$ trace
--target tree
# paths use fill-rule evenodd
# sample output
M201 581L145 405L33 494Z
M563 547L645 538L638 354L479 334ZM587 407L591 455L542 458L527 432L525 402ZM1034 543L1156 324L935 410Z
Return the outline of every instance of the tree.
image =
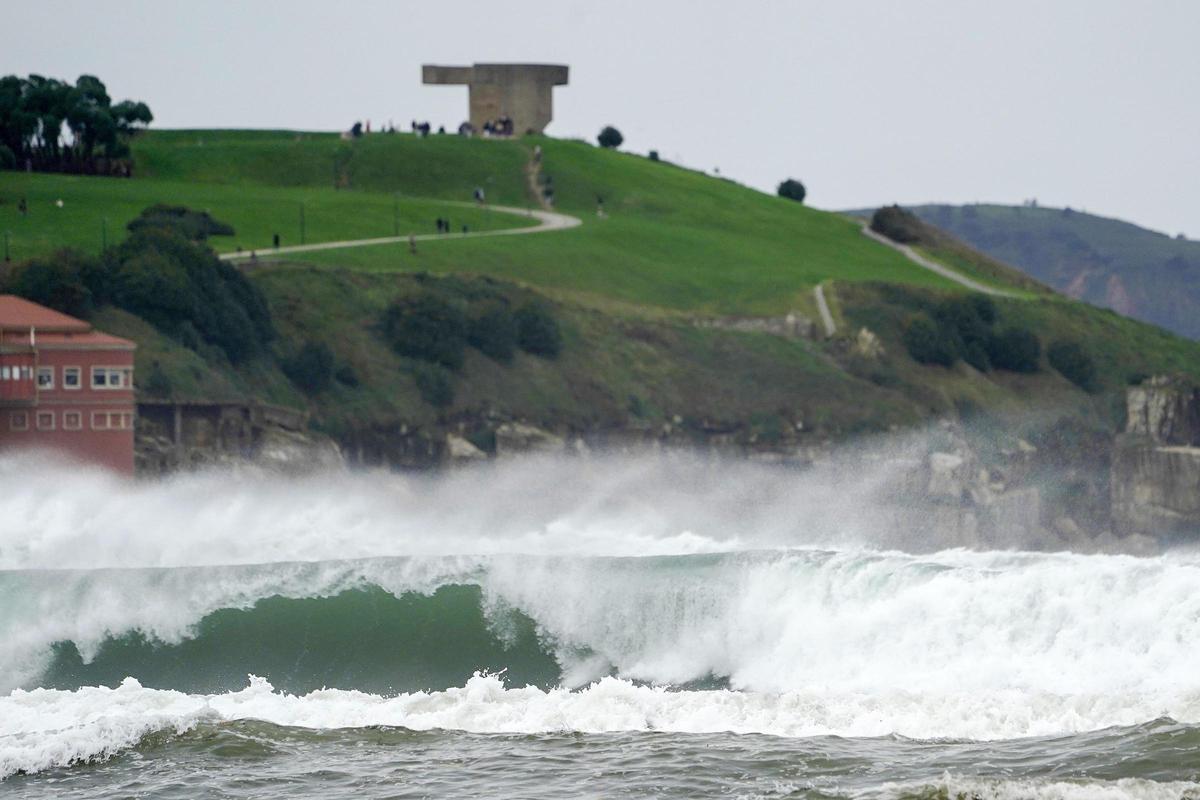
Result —
M329 347L323 342L307 341L296 354L282 362L281 367L290 380L307 394L316 394L328 388L332 382L334 371L334 356Z
M802 204L806 196L806 188L800 181L789 178L778 184L777 191L778 196L796 201Z
M909 318L904 330L902 339L911 357L920 363L949 367L954 364L957 354L953 346L947 341L938 325L927 314L919 313Z
M512 360L516 347L518 332L516 319L506 306L493 302L471 316L469 325L468 338L469 344L494 360L507 363Z
M619 147L624 141L623 135L614 126L607 126L602 129L597 138L599 145L604 148L609 149L614 149Z

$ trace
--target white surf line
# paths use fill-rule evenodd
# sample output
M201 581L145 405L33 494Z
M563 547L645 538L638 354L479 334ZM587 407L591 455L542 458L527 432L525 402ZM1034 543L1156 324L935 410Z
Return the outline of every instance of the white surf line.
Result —
M993 288L980 283L958 273L941 264L924 257L906 245L898 243L870 229L869 223L863 225L861 229L863 234L879 243L899 251L914 263L943 277L974 291L994 296L1013 297L1019 297L1016 293Z
M822 285L818 284L814 289L814 294L819 313L825 330L826 337L832 337L836 332L836 325L826 301Z
M536 218L540 224L535 226L463 233L431 234L412 235L412 241L419 242L529 234L569 229L582 224L580 219L569 215L549 211L502 206L487 206L483 208L503 213ZM277 248L269 247L220 254L219 259L229 261L248 259L255 256L262 257L327 250L409 242L410 236L405 235L369 239L347 240L281 247ZM478 208L474 203L444 201L444 205Z

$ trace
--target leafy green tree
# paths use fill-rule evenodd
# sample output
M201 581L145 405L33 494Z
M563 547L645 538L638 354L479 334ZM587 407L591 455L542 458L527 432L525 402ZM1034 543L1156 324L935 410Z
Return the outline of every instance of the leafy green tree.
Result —
M789 178L778 184L777 191L778 196L798 202L803 203L806 196L806 188L800 181Z
M605 126L598 135L597 140L601 148L612 149L618 148L623 143L624 139L619 130L612 126Z
M518 330L516 319L506 306L500 303L491 303L473 313L469 323L468 340L469 344L494 360L506 363L512 361L517 345Z

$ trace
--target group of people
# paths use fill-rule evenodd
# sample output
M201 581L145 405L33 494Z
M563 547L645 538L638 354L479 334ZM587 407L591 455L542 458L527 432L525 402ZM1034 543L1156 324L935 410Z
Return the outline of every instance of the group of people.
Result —
M483 136L488 137L510 137L514 135L514 124L512 119L507 115L502 115L496 120L485 121L482 132Z
M451 228L451 224L449 220L440 217L436 219L436 225L438 233L443 233L448 234L452 232ZM463 234L469 233L469 228L467 224L463 224L461 230Z

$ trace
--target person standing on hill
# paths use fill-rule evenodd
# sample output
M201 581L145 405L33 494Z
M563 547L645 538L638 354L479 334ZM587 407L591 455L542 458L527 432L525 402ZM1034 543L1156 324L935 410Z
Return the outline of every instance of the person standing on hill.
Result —
M415 236L411 232L408 237L409 248L412 255L417 255L417 249Z
M485 201L485 195L483 187L476 187L474 190L474 198L477 204L483 205Z

